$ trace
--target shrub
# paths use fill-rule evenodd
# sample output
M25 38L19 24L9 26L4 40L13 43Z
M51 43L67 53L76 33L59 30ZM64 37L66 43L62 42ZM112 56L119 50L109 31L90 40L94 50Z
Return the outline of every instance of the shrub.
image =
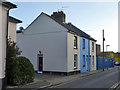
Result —
M21 50L20 52L19 49L16 45L17 44L12 41L10 40L12 39L8 39L7 46L7 58L6 56L7 60L8 61L12 59L10 58L16 57L21 54Z
M6 66L7 64L6 68L7 72L6 71L7 80L7 84L12 85L19 85L32 82L34 79L34 70L33 66L29 60L30 59L28 59L25 57L19 57L17 56L21 54L20 53L19 49L16 45L15 43L10 40L8 40L7 55L7 61Z
M19 69L20 67L20 73L21 71L20 75L22 79L22 80L21 84L26 83L28 83L33 82L34 78L34 70L33 66L29 60L30 59L28 59L25 57L19 57L18 56L17 61L19 61L19 67L20 65Z
M33 66L29 60L30 59L28 59L25 57L15 57L17 58L12 58L12 59L9 65L10 65L10 69L11 69L9 74L7 75L9 76L8 79L8 83L11 85L21 85L27 83L33 82L34 78L34 70Z
M7 63L7 83L10 85L17 85L18 82L15 82L19 80L14 80L20 78L18 77L20 72L19 67L19 63L14 56L14 58L13 58L10 59L12 60L7 61L8 65ZM16 75L17 75L17 76L16 77Z

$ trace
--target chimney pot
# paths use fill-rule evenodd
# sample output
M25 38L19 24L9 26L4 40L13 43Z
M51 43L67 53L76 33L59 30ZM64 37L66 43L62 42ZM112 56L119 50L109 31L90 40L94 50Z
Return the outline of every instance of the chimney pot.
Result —
M59 11L57 12L53 12L53 14L51 16L53 17L58 21L62 23L65 23L65 17L66 17L64 13L62 12L64 11Z

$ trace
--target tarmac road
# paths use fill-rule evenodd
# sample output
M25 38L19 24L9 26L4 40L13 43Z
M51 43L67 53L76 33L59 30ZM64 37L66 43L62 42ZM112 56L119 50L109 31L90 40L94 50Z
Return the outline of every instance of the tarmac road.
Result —
M58 85L51 87L52 88L109 88L113 86L114 84L118 83L119 79L118 81L118 75L119 77L118 72L118 68L114 69L101 72L88 76L82 78L78 78L78 79L71 82L69 82Z

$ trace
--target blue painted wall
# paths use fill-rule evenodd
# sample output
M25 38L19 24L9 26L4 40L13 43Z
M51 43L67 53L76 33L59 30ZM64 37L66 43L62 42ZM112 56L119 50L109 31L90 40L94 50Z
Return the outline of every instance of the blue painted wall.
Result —
M89 70L89 40L83 37L80 37L80 65L81 73L86 72L90 71ZM83 55L85 55L85 67L83 67ZM83 39L85 39L85 49L83 51ZM88 59L87 57L88 55Z
M107 68L114 67L114 60L115 59L111 58L104 57L104 68L105 68L109 67ZM96 66L97 70L102 69L103 69L103 57L96 57Z

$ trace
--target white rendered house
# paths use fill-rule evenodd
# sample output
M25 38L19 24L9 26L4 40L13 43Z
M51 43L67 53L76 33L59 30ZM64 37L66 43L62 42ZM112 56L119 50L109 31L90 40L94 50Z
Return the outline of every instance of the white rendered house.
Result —
M58 12L60 11L56 12L52 12L54 13L50 16L44 13L42 13L26 28L23 32L17 33L17 45L20 49L21 52L22 50L22 56L29 58L34 67L35 71L38 71L39 73L46 72L59 72L67 74L67 73L74 72L80 72L80 53L81 55L80 48L80 40L81 36L90 39L87 37L80 31L74 28L69 24L65 22L65 15L62 11Z
M89 62L90 66L90 71L96 70L96 41L90 40L89 41L89 48L90 46L89 51L89 61L90 63Z
M8 26L8 18L9 14L8 14L10 9L15 8L16 8L16 5L13 4L4 0L0 0L0 90L3 89L4 89L5 85L5 78L6 64L6 42L7 38Z
M73 28L66 24L65 23L65 18L63 12L57 12L63 15L63 18L59 20L61 22L56 21L53 17L48 15L44 13L42 13L26 28L22 33L18 33L17 36L17 45L20 49L21 52L22 50L22 55L28 58L29 58L33 65L35 70L39 72L61 72L65 73L77 71L79 72L80 70L80 36L76 33L75 32Z
M8 18L8 23L9 21L8 26L8 39L9 37L12 41L16 42L16 33L17 25L18 23L22 23L23 22L19 20L10 16Z

